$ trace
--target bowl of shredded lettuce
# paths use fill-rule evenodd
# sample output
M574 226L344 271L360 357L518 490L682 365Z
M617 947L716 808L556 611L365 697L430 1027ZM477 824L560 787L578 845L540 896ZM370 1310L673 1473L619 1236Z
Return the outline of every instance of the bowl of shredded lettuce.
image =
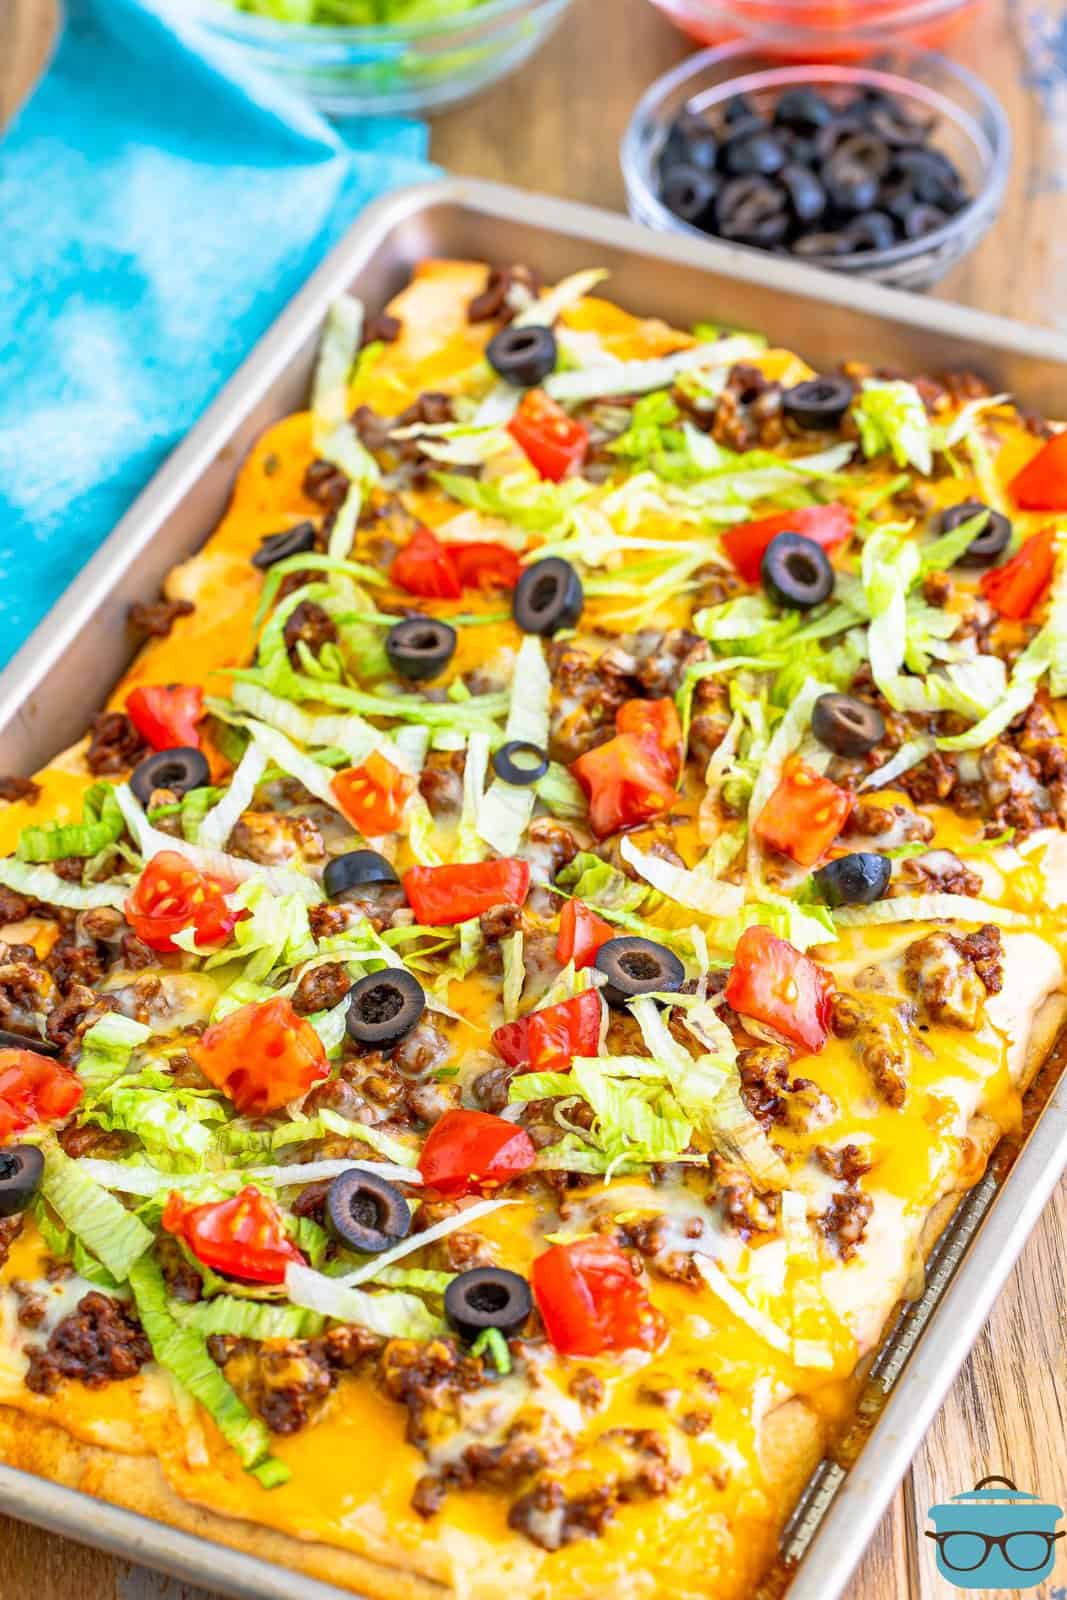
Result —
M211 33L241 47L258 66L295 89L320 109L333 117L432 112L468 99L522 65L539 48L566 10L571 0L197 0L196 16Z

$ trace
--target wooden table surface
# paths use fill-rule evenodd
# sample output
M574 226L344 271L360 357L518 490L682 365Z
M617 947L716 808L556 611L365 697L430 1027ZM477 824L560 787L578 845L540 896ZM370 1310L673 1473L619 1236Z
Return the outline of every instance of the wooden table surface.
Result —
M1067 1501L1067 1185L1061 1185L1015 1270L978 1345L958 1379L847 1593L847 1600L945 1600L960 1592L938 1578L923 1530L927 1507L967 1488L986 1474L1001 1473L1046 1499ZM453 171L499 179L609 207L624 209L625 197L617 160L618 143L634 101L650 80L683 58L688 45L644 0L575 0L573 10L543 52L519 74L473 104L436 119L432 155ZM1067 330L1067 14L1023 0L988 0L953 51L993 86L1009 112L1016 148L1008 199L1001 220L983 244L936 292L942 296ZM0 1518L0 1597L30 1594L40 1600L213 1600L188 1586ZM11 114L38 70L50 37L53 0L0 0L0 124ZM1045 1600L1067 1600L1067 1556L1051 1580L1026 1594ZM997 1600L1008 1591L985 1591L986 1600Z

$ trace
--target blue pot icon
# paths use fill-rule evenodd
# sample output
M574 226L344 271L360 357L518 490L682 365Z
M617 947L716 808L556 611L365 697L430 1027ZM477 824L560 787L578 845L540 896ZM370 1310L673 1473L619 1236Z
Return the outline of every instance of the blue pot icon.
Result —
M1062 1507L1040 1502L1036 1496L1017 1489L1010 1479L997 1476L982 1478L972 1491L955 1496L950 1502L933 1506L928 1514L936 1529L925 1536L937 1542L937 1570L950 1583L961 1589L1003 1588L1016 1591L1033 1587L1050 1575L1055 1564L1056 1542L1065 1535L1055 1527L1063 1514ZM1001 1484L1000 1490L987 1486Z

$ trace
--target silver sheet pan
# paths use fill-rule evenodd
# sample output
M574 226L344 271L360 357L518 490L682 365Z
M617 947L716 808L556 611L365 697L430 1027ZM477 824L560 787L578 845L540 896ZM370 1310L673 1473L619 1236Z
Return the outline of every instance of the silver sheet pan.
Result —
M701 319L759 328L819 366L850 357L907 371L976 370L1045 415L1062 416L1067 405L1067 339L989 315L840 278L775 258L760 259L725 245L654 234L612 214L473 180L453 179L400 192L372 206L321 266L0 677L0 764L6 772L30 772L78 737L131 656L124 615L132 600L153 598L169 568L199 547L221 516L239 463L261 430L304 403L319 330L330 300L349 288L376 310L405 282L415 262L428 255L531 262L550 279L593 264L611 269L611 296L630 309L684 324ZM1055 1087L1015 1161L1000 1163L960 1206L931 1259L924 1296L901 1314L881 1350L863 1404L873 1420L867 1443L849 1469L828 1460L817 1470L784 1534L781 1569L767 1590L794 1600L834 1600L844 1587L1067 1161L1067 1073ZM0 1510L244 1600L337 1600L340 1590L0 1465Z

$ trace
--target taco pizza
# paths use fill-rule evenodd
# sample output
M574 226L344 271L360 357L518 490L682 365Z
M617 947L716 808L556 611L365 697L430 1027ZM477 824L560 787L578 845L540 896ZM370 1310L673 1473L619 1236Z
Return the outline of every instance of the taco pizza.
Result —
M528 267L430 260L377 318L347 297L328 316L308 410L271 426L242 465L222 525L129 619L143 647L82 740L35 775L2 779L0 889L0 1459L367 1596L750 1597L773 1566L780 1533L808 1476L849 1424L873 1351L960 1194L979 1179L1064 1018L1063 903L1066 898L1067 438L970 374L907 378L849 363L823 374L756 334L640 318L601 298L596 270L546 289Z

